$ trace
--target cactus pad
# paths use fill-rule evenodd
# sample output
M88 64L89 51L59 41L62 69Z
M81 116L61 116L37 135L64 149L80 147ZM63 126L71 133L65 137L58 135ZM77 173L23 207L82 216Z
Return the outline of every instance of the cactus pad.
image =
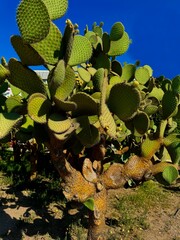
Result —
M4 138L5 137L9 134L13 127L17 126L17 124L21 122L23 117L20 115L16 113L0 113L0 139Z
M5 108L7 112L13 112L20 113L21 110L24 105L23 105L21 96L17 96L19 95L15 96L11 96L8 98L7 99L5 103Z
M73 43L71 55L68 63L69 65L74 66L85 62L89 60L92 54L92 47L90 41L85 37L80 35L76 35L74 38L74 42Z
M140 104L141 98L140 92L135 88L131 86L128 84L122 83L118 83L120 84L115 84L111 89L108 101L108 105L111 111L118 116L121 120L126 121L130 119L135 115Z
M65 73L65 77L64 80L58 88L57 88L54 98L62 100L66 100L70 95L74 88L75 84L75 74L73 70L70 66L67 66Z
M176 95L172 92L170 91L166 91L162 99L162 105L163 119L166 119L176 115L178 110L178 99Z
M33 120L38 123L39 123L43 124L47 122L47 115L49 114L51 107L51 103L43 94L37 93L35 93L31 95L28 101L28 105L27 110L28 110L28 114L31 118Z
M53 20L54 20L61 17L66 13L68 6L68 1L66 0L43 0L43 1L46 6L48 10L49 16L50 14L50 19Z
M151 77L150 72L148 69L149 68L144 67L140 67L136 69L135 73L135 77L136 79L139 83L144 85L150 78Z
M74 114L77 116L82 115L89 115L87 116L93 115L97 115L98 113L98 104L96 100L89 95L85 93L81 92L78 93L72 96L70 100L76 104L77 106L77 107L73 113Z
M110 40L112 41L116 41L118 40L123 36L124 32L124 27L122 23L121 22L117 22L115 23L114 23L111 29L110 34Z
M42 0L30 0L32 1L26 0L22 0L19 5L17 11L16 17L19 29L22 36L25 42L30 43L38 42L45 38L47 35L49 31L50 25L50 19L48 11L45 5Z
M118 56L124 54L128 49L130 44L130 40L128 35L125 31L123 35L119 40L115 41L111 41L110 44L110 48L108 54L110 56Z
M71 120L65 116L63 115L65 114L63 114L54 113L50 115L48 119L48 126L50 130L56 133L60 134L66 132L71 126Z
M159 150L162 143L160 139L152 140L151 140L148 138L146 138L141 145L141 156L148 159L151 159L154 154Z
M133 122L135 130L139 133L137 134L144 135L146 133L149 128L150 124L150 120L148 116L145 112L140 112L133 118Z
M93 77L93 81L94 89L97 91L101 91L102 81L103 83L104 77L104 68L99 68L96 72Z
M36 92L43 93L41 94L46 94L46 89L44 84L41 78L32 70L22 65L22 63L12 58L9 62L9 67L11 74L11 75L9 80L11 84L15 86L28 93L28 94L32 94Z
M134 64L125 64L122 69L122 73L121 78L123 81L129 81L133 79L134 77L135 72L136 68Z
M88 82L91 80L91 76L90 72L86 70L87 69L80 67L82 68L78 68L78 73L80 77L83 81Z
M54 23L52 23L51 22L49 31L46 37L42 40L37 43L30 44L39 54L43 59L45 62L45 63L53 65L57 63L59 59L61 42L62 42L62 34Z
M180 94L180 76L176 76L176 77L172 79L172 86L171 84L172 88L172 91L176 94Z
M11 43L13 47L17 53L20 58L23 65L33 66L34 65L42 65L44 64L44 60L41 57L29 44L25 43L24 42L21 36L17 36L15 35L11 37Z
M4 81L10 74L9 70L1 64L0 65L0 83L1 85Z
M76 131L76 135L78 139L81 143L83 146L87 147L91 147L96 144L100 141L100 134L98 130L95 126L89 124L89 121L87 117L85 116L81 117L78 117L77 120L80 125L79 126Z

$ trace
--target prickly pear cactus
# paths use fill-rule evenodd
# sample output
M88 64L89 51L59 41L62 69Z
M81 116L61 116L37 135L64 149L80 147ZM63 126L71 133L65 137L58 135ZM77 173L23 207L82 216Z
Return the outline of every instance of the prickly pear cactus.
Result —
M87 25L83 36L79 34L78 27L68 19L65 24L65 30L61 32L52 20L63 17L69 4L66 0L22 0L17 9L17 22L21 36L15 35L11 37L11 43L18 55L20 60L11 58L7 64L3 59L0 65L0 97L1 103L0 124L0 139L6 137L12 129L16 128L17 136L23 136L27 133L36 138L36 142L46 142L51 154L52 161L63 181L62 187L64 195L69 201L73 200L83 204L90 209L90 221L88 239L106 239L105 222L105 217L107 201L107 193L109 189L122 187L131 181L137 184L154 176L161 182L168 184L175 182L178 177L180 149L180 136L177 130L179 126L180 112L180 77L178 76L170 80L163 77L157 78L153 77L153 71L149 65L141 66L139 62L122 64L116 58L127 51L131 43L129 36L121 22L116 22L112 27L109 34L104 31L104 23L94 23L91 30ZM40 64L48 70L47 82L44 82L31 66L39 66ZM8 85L12 88L13 96L9 97L1 96Z

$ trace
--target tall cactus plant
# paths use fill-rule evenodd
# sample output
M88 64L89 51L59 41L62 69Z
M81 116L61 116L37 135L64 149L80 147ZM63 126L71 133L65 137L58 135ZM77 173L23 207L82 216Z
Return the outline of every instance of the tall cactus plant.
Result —
M68 201L78 201L89 208L89 225L88 240L106 239L107 235L105 222L108 190L123 187L130 181L138 183L154 176L170 185L178 176L180 157L180 135L175 132L176 126L176 121L180 116L180 76L175 77L171 82L163 77L154 79L152 69L149 65L140 66L136 64L122 64L115 58L128 50L131 41L122 23L118 22L113 25L109 34L103 31L103 23L93 25L90 31L87 25L83 36L78 33L78 26L67 19L65 29L63 34L52 21L63 16L67 9L68 4L67 0L22 0L17 9L17 21L21 36L12 36L11 42L18 55L20 60L12 58L8 64L0 65L0 82L8 81L12 86L20 89L26 93L23 103L18 98L8 101L0 114L1 123L0 130L0 138L4 138L14 126L24 124L23 118L35 129L34 137L44 142L51 152L51 158L63 182L62 186L64 194ZM47 86L30 66L43 65L49 72Z

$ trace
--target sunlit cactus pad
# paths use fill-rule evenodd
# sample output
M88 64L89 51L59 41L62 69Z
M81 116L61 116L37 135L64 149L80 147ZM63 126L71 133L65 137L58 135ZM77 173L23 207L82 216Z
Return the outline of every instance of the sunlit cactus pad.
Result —
M22 0L19 5L17 11L16 17L19 29L22 36L25 42L30 43L38 42L39 41L46 37L49 31L50 25L50 19L48 11L43 1L41 0L30 0L32 1L26 0Z
M28 101L28 113L32 120L36 121L35 122L43 124L47 122L47 117L50 111L51 107L51 102L42 94L39 93L35 93L31 95Z
M5 137L9 134L13 127L16 127L18 123L20 123L23 117L23 116L20 115L16 113L0 113L0 139L4 138Z
M135 88L128 84L124 83L118 83L120 84L115 84L111 89L108 101L108 105L111 111L119 117L120 119L125 121L131 119L136 113L138 109L141 99L140 92Z
M43 0L43 1L46 6L48 10L49 16L50 14L50 19L53 20L61 17L66 13L68 6L68 1L66 0Z

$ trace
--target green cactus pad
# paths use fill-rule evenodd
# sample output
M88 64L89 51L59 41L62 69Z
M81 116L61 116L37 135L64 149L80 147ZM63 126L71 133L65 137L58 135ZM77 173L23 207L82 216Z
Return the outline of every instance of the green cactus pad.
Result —
M95 26L93 29L93 30L96 34L97 35L101 38L102 38L103 33L103 29L99 26Z
M163 142L166 147L167 147L174 142L180 142L180 134L176 134L175 133L168 135L166 138L165 137Z
M109 81L109 83L111 86L112 87L114 85L118 83L121 83L122 81L122 79L118 76L112 76Z
M57 89L62 83L64 81L66 69L65 68L65 64L64 60L60 60L57 64L50 72L48 76L47 82L48 80L48 86L52 97L53 97Z
M141 156L147 159L151 159L154 154L160 149L161 144L161 140L160 139L152 140L148 139L150 138L146 138L141 145Z
M77 106L77 107L73 113L75 116L84 115L89 115L87 116L93 115L97 115L98 113L98 105L97 100L96 100L89 95L83 92L78 92L72 96L70 100L76 104Z
M145 112L140 112L133 118L133 122L135 130L139 133L137 134L144 135L146 133L149 128L150 124L150 120L148 116Z
M6 79L7 78L9 77L10 73L8 69L1 64L0 65L0 84L2 84Z
M23 38L26 43L33 43L38 42L45 38L47 35L49 31L50 25L50 19L48 11L45 5L42 0L30 0L32 1L26 0L22 0L19 5L17 11L16 18L19 29L21 34Z
M63 115L65 114L56 113L51 114L48 118L48 126L50 130L56 133L60 134L66 132L71 126L71 120L65 116Z
M116 41L111 41L110 44L110 49L108 53L109 56L118 56L124 54L128 49L131 42L127 33L125 31L123 35L120 39Z
M172 142L173 143L167 145L167 149L169 154L171 158L172 163L175 164L179 164L180 162L180 141L176 141Z
M123 81L129 81L134 79L135 69L136 71L136 66L133 64L125 64L122 69L122 73L121 78Z
M51 22L49 31L47 36L42 40L37 43L31 44L31 45L39 54L43 59L45 63L49 64L54 65L58 62L60 53L60 48L62 40L62 35L61 33L55 24Z
M122 74L122 70L123 72L122 67L119 61L115 60L114 59L111 63L111 71L119 75L120 77Z
M102 39L103 51L104 53L108 53L110 48L110 35L109 37L108 33L104 32L106 33L103 33Z
M172 89L171 85L172 83L172 81L168 79L164 79L161 85L161 87L164 92L169 91L173 90Z
M153 98L151 97L155 98L160 102L162 100L164 93L164 92L161 88L155 87L154 87L150 93L148 95L149 98Z
M74 134L76 129L79 127L79 123L75 121L74 121L72 125L71 123L71 126L68 130L64 132L59 134L57 133L53 133L54 137L59 140L61 141L65 141L69 139L72 135L73 134Z
M54 101L56 106L59 110L67 112L71 111L75 111L77 107L76 103L75 102L67 101L66 99L66 101L59 99L55 98L53 99Z
M104 77L104 72L105 72L104 68L99 68L94 75L92 81L93 79L93 83L95 91L101 91L102 81L103 83Z
M50 14L50 19L53 20L60 18L66 13L68 6L68 0L43 0L43 1L46 6L48 10L49 16Z
M150 116L151 115L155 114L158 110L158 106L154 105L150 105L152 104L148 105L144 108L144 112L148 115Z
M107 134L108 135L112 138L116 138L117 137L116 130L116 124L112 115L106 104L103 104L105 105L101 108L104 110L102 110L100 115L99 118L100 123L102 127Z
M89 124L89 121L87 117L85 116L82 117L78 117L77 120L79 123L80 124L76 131L76 136L83 146L88 147L86 148L91 147L96 144L100 141L100 134L98 130L95 126Z
M24 115L24 123L21 125L20 130L21 131L25 133L32 133L33 131L34 126L34 122L28 115Z
M76 35L74 38L73 46L72 48L72 52L68 63L70 66L74 66L85 62L89 60L91 58L92 52L92 47L90 41L85 37L80 35Z
M172 79L172 86L171 84L172 88L172 91L176 94L180 94L180 76L176 76L176 77Z
M28 93L28 94L32 94L36 92L43 93L41 94L46 94L46 89L44 84L41 78L32 70L22 65L23 64L15 59L11 58L9 62L9 67L11 74L9 80L11 84L15 86Z
M39 123L43 124L47 122L47 117L51 109L51 103L43 94L37 93L35 93L31 95L28 101L28 107L27 105L28 114L31 118L33 120L38 123Z
M78 68L78 73L80 77L83 81L88 82L91 80L91 76L90 72L83 68Z
M7 99L5 103L5 108L8 113L13 112L20 113L21 110L24 105L22 102L22 100L21 96L11 96L8 98Z
M120 37L121 39L124 33L124 26L121 22L117 22L115 23L114 23L111 29L110 34L110 40L112 41L116 41L120 39Z
M118 116L121 120L126 121L134 117L136 113L140 104L141 98L140 92L135 88L131 86L128 84L122 83L118 83L120 84L116 84L111 88L110 95L109 93L108 105L111 111L112 112Z
M22 120L23 118L24 117L16 113L0 113L0 139L4 138L5 137L9 134L13 127L16 127L18 123L19 124Z
M20 58L23 65L31 66L35 65L42 65L44 64L44 60L42 58L29 44L25 43L21 36L17 36L15 35L11 37L11 43L16 52Z
M179 174L177 169L173 166L167 166L162 173L162 176L166 182L170 185L171 184L178 178Z
M110 60L107 55L102 52L101 51L97 57L93 57L91 61L92 61L92 63L93 67L97 69L102 68L106 69L110 72L111 63Z
M176 95L171 91L166 91L168 92L165 92L163 97L162 100L162 105L163 119L166 119L172 117L176 115L178 110L178 103L179 101Z
M149 68L144 67L140 67L136 69L135 74L135 78L140 84L144 85L150 78L151 77L150 72L148 69Z
M62 100L66 100L69 97L73 90L75 85L75 74L73 70L70 66L67 66L66 68L64 81L62 83L57 89L55 93L54 98Z

